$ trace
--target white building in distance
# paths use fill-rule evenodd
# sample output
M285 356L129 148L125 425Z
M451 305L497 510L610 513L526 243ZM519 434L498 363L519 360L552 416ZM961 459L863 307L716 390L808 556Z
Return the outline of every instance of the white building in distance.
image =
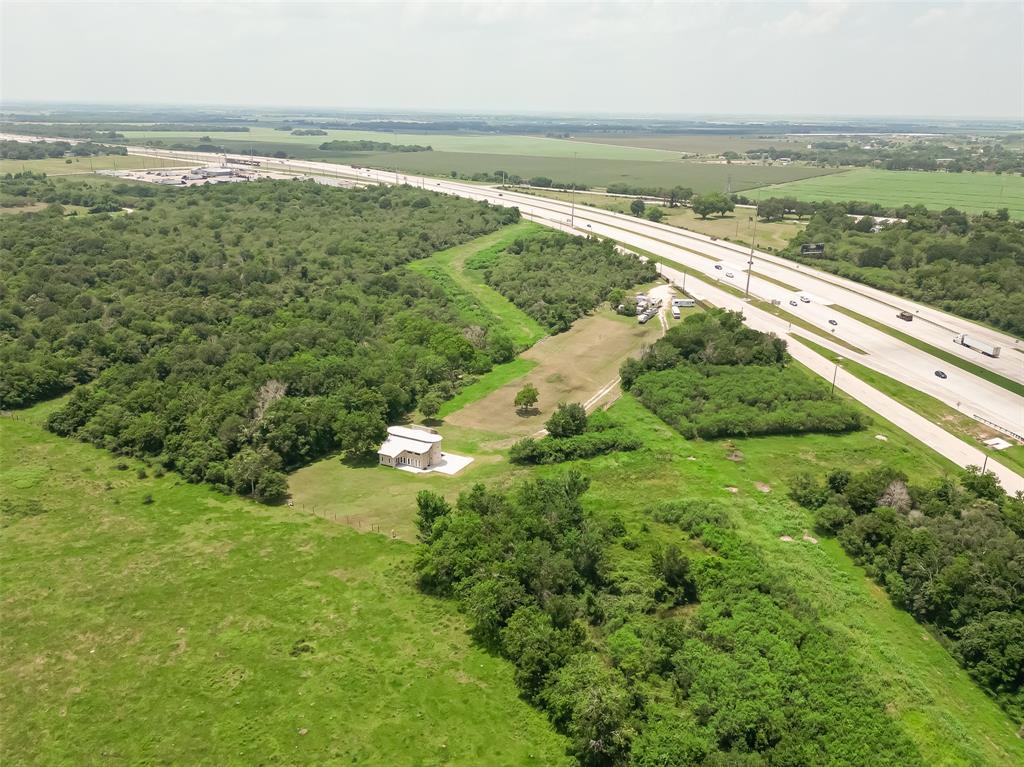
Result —
M379 464L398 468L409 467L414 469L427 470L443 461L440 446L443 437L432 430L399 426L389 426L387 438L378 451Z

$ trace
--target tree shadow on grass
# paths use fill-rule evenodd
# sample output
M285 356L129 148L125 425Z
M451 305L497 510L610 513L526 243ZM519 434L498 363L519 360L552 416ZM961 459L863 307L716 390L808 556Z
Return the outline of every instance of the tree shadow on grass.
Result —
M539 415L541 412L539 408L535 407L530 407L528 408L517 408L516 413L519 417L524 418Z
M379 459L377 454L368 454L346 455L339 459L343 465L349 468L362 469L373 468L379 465Z

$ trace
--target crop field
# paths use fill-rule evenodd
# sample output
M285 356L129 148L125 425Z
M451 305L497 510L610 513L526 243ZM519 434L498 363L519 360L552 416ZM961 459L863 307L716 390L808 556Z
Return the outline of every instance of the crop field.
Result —
M787 196L801 200L866 201L894 207L920 204L931 209L943 209L951 206L970 213L1007 208L1013 218L1024 219L1024 176L1008 174L890 171L871 169L855 169L818 178L808 179L763 187L748 196L759 198Z
M188 163L130 155L99 155L91 157L66 158L52 158L36 160L16 160L6 159L0 160L0 174L30 172L52 175L86 174L102 170L123 170L145 168L182 167Z
M783 148L788 146L799 147L806 146L807 141L784 136L765 138L753 136L720 134L616 134L587 134L574 138L575 142L646 148L681 153L707 155L733 151L739 153L754 149Z
M123 472L109 453L43 432L30 411L0 419L0 496L4 631L0 635L4 764L16 765L97 764L213 764L565 765L564 743L542 715L519 697L510 666L473 644L453 604L420 595L412 581L413 546L378 535L367 535L286 507L269 508L186 483L176 476L137 478L135 463Z
M626 145L584 144L562 139L533 136L489 134L449 134L338 130L327 130L327 136L297 136L270 128L255 127L246 133L232 132L189 132L129 131L123 133L128 140L158 139L167 143L180 142L197 143L202 136L208 136L216 143L231 141L236 144L250 142L257 143L266 142L317 147L322 143L336 140L349 141L367 140L407 145L430 145L434 151L479 154L503 154L572 159L574 155L587 159L649 160L654 161L679 159L677 152Z
M233 152L265 154L281 151L300 159L334 161L436 176L448 176L453 172L466 176L500 170L526 178L545 176L556 181L572 182L598 187L617 182L656 187L688 186L699 192L732 190L740 191L767 184L778 184L835 172L831 169L793 166L736 165L679 161L678 153L642 148L606 145L524 136L481 136L385 133L381 132L329 131L329 136L297 136L260 127L248 133L218 133L126 132L126 136L131 142L157 138L166 144L181 143L195 144L206 134L215 144ZM366 139L384 142L430 144L434 152L354 152L317 149L322 142L338 139Z

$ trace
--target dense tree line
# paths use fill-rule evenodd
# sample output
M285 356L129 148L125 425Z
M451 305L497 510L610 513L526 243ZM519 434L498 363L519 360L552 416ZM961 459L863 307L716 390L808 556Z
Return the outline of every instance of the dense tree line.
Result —
M551 232L516 241L503 251L481 254L468 260L469 267L481 270L486 282L504 295L530 316L555 332L566 331L575 320L600 306L617 289L627 288L656 279L657 275L653 264L640 262L636 257L619 252L612 241L579 237L557 232Z
M49 428L117 451L157 461L194 481L204 480L263 498L277 497L284 489L282 472L332 451L361 452L375 449L387 422L403 417L428 393L449 397L466 374L484 371L515 354L511 342L497 329L464 327L440 287L402 265L516 220L519 212L405 188L344 191L297 181L267 182L155 191L129 215L67 218L47 212L8 217L0 237L0 407L17 407L75 389L49 420Z
M689 187L675 186L670 188L660 187L648 187L618 182L607 185L606 190L609 194L626 195L634 195L642 197L657 197L667 200L671 206L675 206L681 202L690 200L694 194L693 190Z
M828 385L800 369L788 366L784 340L744 327L740 313L715 310L691 316L673 327L637 360L628 360L620 370L623 384L640 402L687 438L709 438L814 432L836 433L857 430L865 426L863 412L848 402L831 397Z
M66 156L81 157L105 154L126 155L127 151L126 147L97 144L90 141L74 144L64 141L53 141L23 142L7 140L1 140L0 145L0 159L27 160L54 158L61 158Z
M792 484L791 497L815 512L820 528L837 536L844 547L887 591L896 604L942 633L952 652L977 682L991 692L1017 721L1024 719L1024 538L1024 498L1007 496L992 473L981 473L976 467L925 486L911 484L905 473L885 466L858 473L835 469L822 481L808 475L799 475Z
M333 140L319 145L319 150L350 151L367 152L371 151L390 152L419 152L432 151L432 147L428 145L417 145L397 144L367 140Z
M684 502L657 510L656 519L680 531L666 542L649 548L649 567L616 567L616 558L640 545L614 514L587 513L581 502L588 480L572 470L555 479L538 479L505 493L478 486L460 496L454 507L428 490L419 494L417 524L422 547L416 565L423 590L458 600L470 621L475 640L512 661L523 696L546 712L556 727L568 736L580 765L654 767L669 765L919 765L921 759L847 657L783 573L777 572L729 529L728 517L720 507Z
M927 171L970 172L1024 173L1024 155L999 140L971 143L952 143L947 139L935 141L920 140L909 142L872 137L867 145L862 139L857 141L833 140L813 142L809 148L786 147L748 150L745 155L750 159L773 160L785 158L827 166L875 167L898 171Z
M852 219L845 205L819 203L805 230L795 237L785 252L786 256L861 282L1024 336L1024 222L1010 219L1005 209L989 214L972 216L952 208L934 212L921 207L907 207L894 211L906 223L894 222L878 228L872 219ZM823 257L801 257L799 245L810 242L826 244Z

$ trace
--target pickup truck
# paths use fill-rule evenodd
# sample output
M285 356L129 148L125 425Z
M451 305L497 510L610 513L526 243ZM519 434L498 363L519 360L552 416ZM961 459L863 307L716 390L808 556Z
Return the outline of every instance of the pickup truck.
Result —
M913 320L913 316L910 312L906 311L900 311L897 316L900 319L908 322Z

